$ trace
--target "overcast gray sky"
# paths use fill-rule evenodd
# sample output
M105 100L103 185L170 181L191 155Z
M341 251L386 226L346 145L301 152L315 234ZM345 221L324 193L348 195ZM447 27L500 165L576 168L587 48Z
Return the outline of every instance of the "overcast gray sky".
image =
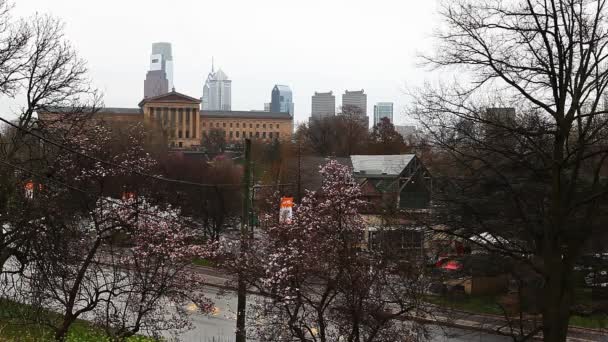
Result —
M143 85L153 42L167 41L172 43L174 60L174 81L177 91L196 97L201 97L204 78L211 69L211 56L232 80L232 109L237 110L262 110L264 102L269 102L272 86L277 83L289 85L294 93L296 121L305 121L309 115L313 91L335 91L337 106L345 89L354 90L364 89L368 96L368 115L373 115L373 103L381 101L395 102L395 123L406 123L402 108L405 104L404 88L421 84L427 76L417 65L419 53L432 47L431 33L436 26L436 0L197 0L150 0L146 1L118 0L91 1L85 0L18 0L14 12L15 16L27 16L36 12L49 13L62 19L66 25L66 34L82 58L86 59L95 85L103 91L106 106L123 107L136 107L143 96Z

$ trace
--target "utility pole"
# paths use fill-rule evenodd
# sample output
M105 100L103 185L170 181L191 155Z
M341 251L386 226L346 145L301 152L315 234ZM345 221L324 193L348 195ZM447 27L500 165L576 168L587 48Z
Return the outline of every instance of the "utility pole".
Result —
M297 202L300 203L301 199L301 146L300 137L299 135L297 139L298 145L298 163L297 182Z
M248 230L250 210L250 183L251 173L250 169L251 165L251 139L245 139L245 160L243 186L243 208L240 235L240 252L239 259L243 261L248 245L248 240L250 235ZM238 293L236 331L236 342L246 342L246 297L247 285L241 272L238 273Z

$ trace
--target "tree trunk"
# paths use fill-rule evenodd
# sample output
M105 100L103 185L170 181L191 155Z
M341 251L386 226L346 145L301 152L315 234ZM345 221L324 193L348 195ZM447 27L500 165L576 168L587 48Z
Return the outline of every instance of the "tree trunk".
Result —
M542 311L543 317L543 340L553 342L565 342L567 337L570 314L570 309L573 299L573 290L572 277L569 275L572 270L566 270L562 263L561 257L555 257L551 264L547 264L547 272L546 283L543 290L544 296L544 303Z
M63 321L61 327L57 329L54 336L56 341L61 342L65 341L67 338L67 334L70 327L74 320L71 316L67 316Z

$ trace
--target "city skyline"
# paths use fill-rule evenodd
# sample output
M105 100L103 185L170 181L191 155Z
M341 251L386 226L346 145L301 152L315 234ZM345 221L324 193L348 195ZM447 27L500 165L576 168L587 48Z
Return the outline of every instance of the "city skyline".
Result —
M212 55L233 80L232 110L262 109L263 102L268 102L268 91L276 84L289 84L293 92L296 122L305 122L310 114L311 98L315 91L332 91L340 95L347 89L366 89L370 104L386 99L395 102L395 122L404 122L403 106L407 104L406 88L422 84L428 72L420 70L418 54L432 47L429 38L432 34L435 2L409 3L385 0L379 2L339 1L281 2L272 0L256 2L230 0L219 2L204 2L178 1L171 5L161 1L151 1L145 6L135 3L112 0L101 3L32 0L16 3L14 10L15 17L27 17L36 13L49 13L65 22L66 36L87 63L92 84L103 92L105 104L113 106L130 106L134 99L142 99L142 84L149 67L150 44L159 41L171 42L175 64L174 79L176 90L195 97L202 97L202 84L211 67ZM259 18L281 17L284 11L301 14L293 17L288 29L278 29L279 22ZM226 25L224 16L200 16L201 12L229 14L232 24ZM3 102L1 107L17 111L21 104ZM101 20L112 23L99 30ZM386 48L381 54L377 50L378 43ZM314 26L309 22L312 15L316 18ZM282 49L267 49L278 44ZM191 38L197 38L198 43L193 43ZM341 36L347 31L353 34ZM360 25L362 21L371 25Z

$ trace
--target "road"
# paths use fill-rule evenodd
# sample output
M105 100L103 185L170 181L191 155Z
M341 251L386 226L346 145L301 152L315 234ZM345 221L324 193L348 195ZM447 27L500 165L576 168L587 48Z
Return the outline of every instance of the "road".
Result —
M178 337L185 342L233 342L236 317L235 312L237 302L235 293L228 291L221 291L214 287L205 287L204 292L214 301L216 308L213 314L207 316L196 313L191 313L191 319L195 328L182 334ZM479 332L448 328L443 328L431 325L430 329L432 336L430 341L437 342L466 342L464 341L502 342L511 341L511 339L501 336L491 335ZM255 296L250 296L250 300L255 300Z

